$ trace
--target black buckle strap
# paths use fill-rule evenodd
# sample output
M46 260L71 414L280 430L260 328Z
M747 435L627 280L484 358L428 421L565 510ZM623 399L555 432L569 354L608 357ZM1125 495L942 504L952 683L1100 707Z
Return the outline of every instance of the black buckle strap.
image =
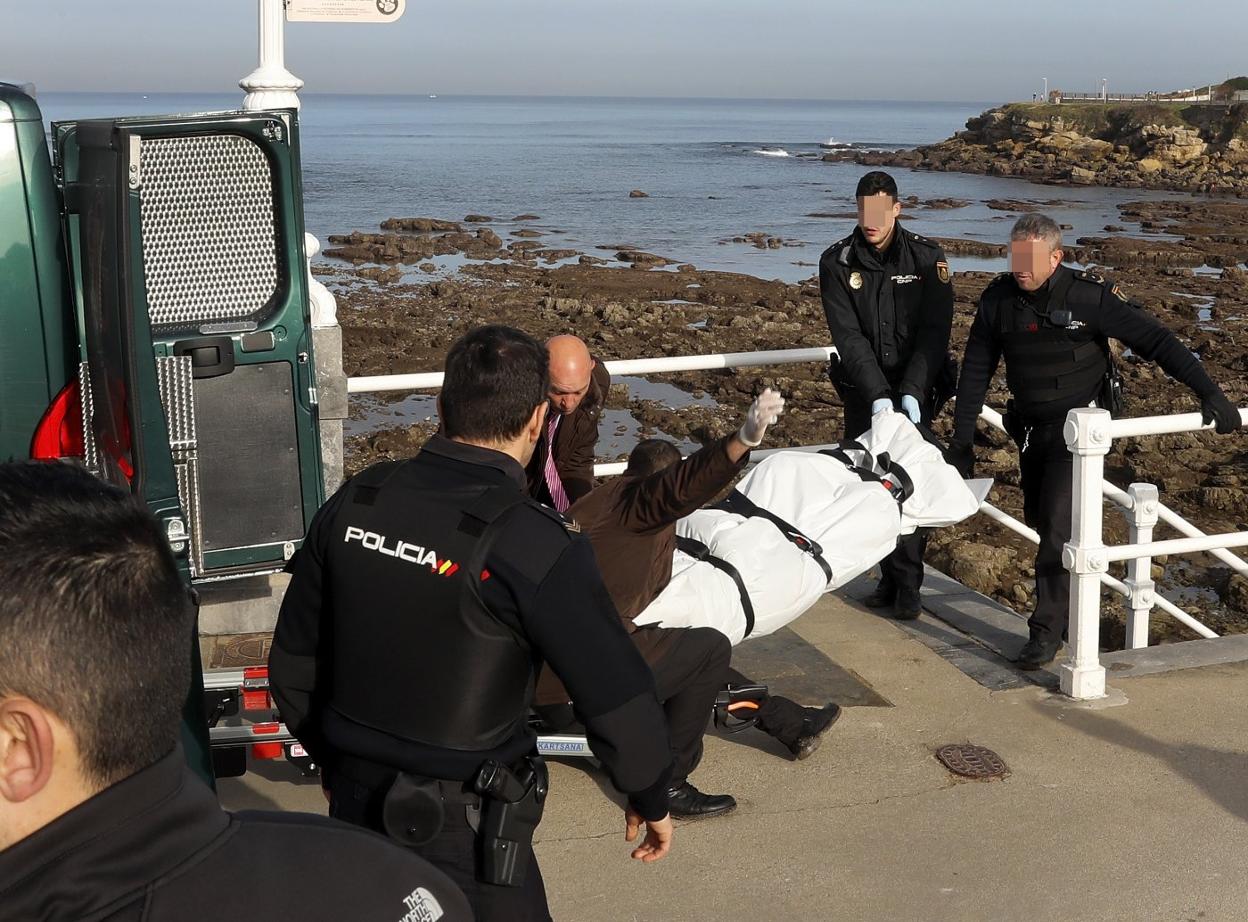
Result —
M899 463L892 460L886 451L874 459L862 446L855 443L847 443L837 448L820 450L819 454L825 455L839 461L864 482L880 483L900 505L914 494L914 481ZM879 474L869 467L860 466L845 452L845 445L851 450L860 450L865 452L873 467L879 467L885 473Z
M775 514L757 505L745 495L734 489L716 508L749 517L762 517L772 522L786 538L800 550L813 558L825 575L827 581L831 583L833 576L832 570L822 555L822 547L814 540Z
M737 587L745 619L745 628L744 637L749 637L755 627L755 614L749 594L739 571L729 562L712 554L705 544L691 537L677 535L676 540L677 549L697 560L707 562L730 577Z

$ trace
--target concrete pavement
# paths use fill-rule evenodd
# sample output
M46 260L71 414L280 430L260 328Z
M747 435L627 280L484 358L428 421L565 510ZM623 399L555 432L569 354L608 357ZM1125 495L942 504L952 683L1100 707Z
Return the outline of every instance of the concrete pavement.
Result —
M1241 873L1248 836L1248 717L1243 704L1248 665L1234 663L1109 681L1127 700L1117 707L1074 705L1037 686L992 691L965 675L911 632L831 595L792 625L796 635L874 691L848 709L812 759L795 764L754 730L733 737L708 736L705 760L692 779L704 791L733 793L741 805L732 816L678 825L673 855L652 866L629 861L621 810L605 795L603 776L582 764L553 764L551 800L538 835L538 852L556 920L922 920L1121 920L1125 922L1207 922L1248 919L1248 879ZM221 782L226 806L324 810L316 783L295 783L291 766L273 763L243 778ZM932 757L937 746L966 741L990 747L1003 757L1011 772L1003 781L959 781Z

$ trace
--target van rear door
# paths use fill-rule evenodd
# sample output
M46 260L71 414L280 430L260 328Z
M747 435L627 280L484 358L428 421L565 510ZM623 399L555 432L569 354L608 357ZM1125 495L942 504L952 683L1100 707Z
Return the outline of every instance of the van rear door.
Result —
M128 483L164 521L172 542L184 538L194 581L255 575L280 569L295 551L323 497L306 273L295 112L279 111L96 120L54 124L57 164L65 193L67 242L73 269L83 350L81 379L89 465L112 482Z

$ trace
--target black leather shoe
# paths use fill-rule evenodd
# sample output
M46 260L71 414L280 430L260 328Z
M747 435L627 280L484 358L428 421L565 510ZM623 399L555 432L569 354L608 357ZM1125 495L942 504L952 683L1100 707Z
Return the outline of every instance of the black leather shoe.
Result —
M788 747L795 760L805 760L819 748L823 734L841 717L842 709L836 703L830 703L822 708L805 708L809 715L804 719L801 735Z
M686 781L668 791L669 803L669 811L673 817L685 819L697 819L728 814L736 809L737 803L731 795L712 795L703 793Z
M1037 670L1052 663L1055 659L1062 643L1057 640L1043 640L1032 638L1022 648L1015 662L1018 668L1026 671Z
M897 620L908 621L917 619L921 613L922 609L919 595L899 592L893 605L893 618Z
M871 593L862 600L862 604L869 608L874 609L887 608L893 605L897 596L896 589L881 582Z

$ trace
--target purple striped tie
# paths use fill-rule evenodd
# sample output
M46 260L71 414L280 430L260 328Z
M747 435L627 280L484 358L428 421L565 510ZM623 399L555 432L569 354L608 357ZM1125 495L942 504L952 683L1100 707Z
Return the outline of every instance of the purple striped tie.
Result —
M544 470L545 481L552 499L554 507L561 513L566 512L570 504L555 463L554 454L554 444L555 434L558 428L562 414L557 411L551 413L547 428L547 457Z

